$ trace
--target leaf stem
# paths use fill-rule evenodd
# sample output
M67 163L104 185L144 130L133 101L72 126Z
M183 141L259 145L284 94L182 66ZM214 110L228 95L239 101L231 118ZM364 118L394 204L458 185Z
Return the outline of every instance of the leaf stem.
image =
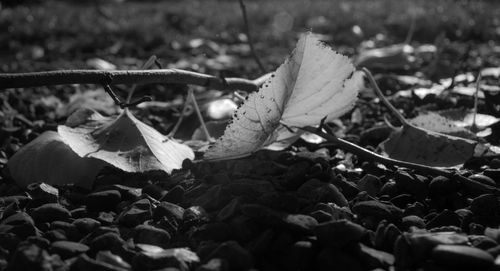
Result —
M219 77L188 71L177 69L155 69L153 70L120 70L112 71L90 70L67 70L24 73L0 73L0 89L16 88L35 87L54 85L77 84L96 84L100 85L105 84L112 85L123 84L128 85L137 84L160 83L168 83L187 84L203 86L214 89L225 90L244 90L249 92L258 90L259 85L255 82L251 80L239 78L225 78L226 83Z
M372 87L377 95L381 100L397 118L403 125L408 125L407 121L404 117L388 100L383 94L370 71L366 68L361 69L366 75Z
M480 82L482 78L481 71L479 71L477 78L474 99L473 118L471 129L471 131L475 133L478 131L476 123L476 119L478 104L478 98L480 87Z
M194 106L195 111L201 124L202 129L204 132L206 137L209 142L213 142L214 141L209 132L207 128L204 120L195 97L193 89L190 88L188 91L188 98L189 96Z
M257 54L253 45L253 40L250 32L248 19L247 16L246 7L243 1L244 0L239 0L240 7L243 15L244 25L244 31L247 37L249 47L250 47L251 52L252 56L257 64L262 73L266 73L266 69L264 67Z

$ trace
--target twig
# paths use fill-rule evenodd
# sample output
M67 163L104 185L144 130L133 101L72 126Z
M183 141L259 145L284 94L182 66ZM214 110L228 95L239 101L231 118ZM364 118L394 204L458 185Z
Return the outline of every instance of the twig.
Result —
M253 43L252 37L250 33L249 24L247 16L246 8L244 3L243 0L239 0L240 7L242 11L244 22L244 31L247 37L249 48L250 46L251 53L254 59L262 73L266 73L266 70L260 60L254 48Z
M213 142L213 140L207 128L204 120L196 100L196 98L194 94L194 91L190 88L188 91L188 98L189 96L194 106L195 111L198 117L201 124L202 130L203 130L208 141Z
M304 130L322 137L332 143L336 144L340 148L344 150L352 153L367 160L378 162L385 165L392 166L392 165L404 167L416 170L426 174L435 175L440 175L444 176L449 177L453 176L453 173L445 170L440 169L419 164L412 163L398 160L382 156L378 154L361 147L348 141L341 139L329 134L325 133L321 131L318 131L316 127L307 126L307 127L300 128Z
M471 131L475 133L477 132L476 118L477 112L478 102L478 98L480 86L480 82L482 77L481 72L482 71L479 71L476 83L476 88L474 98L473 118L472 126L471 127Z
M157 83L168 83L187 84L203 86L214 89L225 90L244 90L249 92L258 90L258 84L251 80L239 78L225 78L226 84L219 77L194 72L176 69L156 69L154 70L121 70L111 71L89 70L67 70L26 73L0 73L0 89L16 88L35 87L54 85L75 84L101 84L104 82L109 85L126 84L124 85Z
M363 72L367 75L369 81L372 87L381 100L397 118L400 122L404 125L408 124L407 120L404 117L387 99L382 92L378 86L373 76L369 70L365 68L362 68Z

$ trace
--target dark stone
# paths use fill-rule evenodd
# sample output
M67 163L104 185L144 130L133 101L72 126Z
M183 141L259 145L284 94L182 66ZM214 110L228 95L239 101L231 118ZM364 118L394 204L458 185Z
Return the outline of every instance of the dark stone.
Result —
M438 176L434 178L433 178L429 184L429 193L431 197L437 197L444 196L444 195L456 193L459 189L459 184L456 180L447 178L447 177L442 176Z
M48 230L50 231L46 231L43 235L43 237L51 241L52 242L60 241L64 241L68 240L68 239L64 231L62 230Z
M24 212L19 212L17 213L16 213L4 218L1 222L0 225L14 225L12 226L26 224L34 225L34 222L31 216Z
M58 255L51 255L45 250L34 244L28 243L21 243L17 248L7 266L7 271L28 270L60 270L64 268L65 264L59 257Z
M208 259L218 258L223 259L228 263L229 270L246 270L250 269L253 265L253 258L251 254L247 250L240 246L237 242L233 241L229 241L221 244L208 256Z
M129 210L125 210L119 215L117 219L119 224L129 227L134 227L142 223L147 220L151 219L152 215L151 210L145 210L132 206Z
M192 206L184 210L182 221L183 221L183 228L186 229L190 228L190 227L203 224L209 221L209 218L207 212L200 206Z
M295 193L287 192L270 192L272 193L267 193L263 195L258 199L257 203L264 205L273 209L290 213L294 213L298 212L301 208L301 201L305 201L298 197Z
M239 213L242 201L240 197L237 197L232 200L224 207L219 211L216 217L216 220L220 221L224 221L229 219Z
M111 265L111 264L102 261L96 260L91 258L85 254L83 254L76 258L76 259L71 266L71 267L70 271L90 271L88 270L97 271L127 271L131 269L127 269Z
M416 200L412 195L408 194L402 194L397 196L396 196L391 199L390 200L391 203L397 207L403 209L407 207L409 205L415 202Z
M488 253L480 249L466 246L456 245L437 245L432 251L432 259L437 263L441 265L456 268L462 270L486 270L492 267L494 263L494 258Z
M318 221L314 218L310 216L301 214L286 214L283 219L285 226L291 230L292 231L301 233L306 234L312 234L314 229L318 225Z
M393 255L389 253L371 248L361 243L360 242L359 248L357 255L365 267L370 270L377 268L382 268L386 269L394 265L395 259Z
M142 188L142 193L150 196L153 198L158 200L164 196L167 192L167 191L155 184L148 184Z
M115 218L116 214L113 212L99 212L97 217L95 218L103 225L108 225L112 224L115 220Z
M413 215L411 215L403 217L402 222L402 226L404 230L408 231L411 227L415 227L421 229L425 229L426 225L424 220L421 217Z
M366 191L370 196L377 196L379 193L383 185L381 181L378 177L375 176L370 174L365 174L357 183L358 188L362 191Z
M229 240L232 234L232 229L228 224L220 222L213 223L209 223L202 225L196 229L193 233L191 237L199 241L203 241L210 240L218 242L221 242Z
M483 235L469 235L468 237L470 242L472 246L483 250L487 250L491 248L496 247L498 244L495 240L487 236Z
M89 246L92 251L96 251L107 250L114 252L119 251L123 245L125 245L126 242L121 238L119 234L112 232L107 232L96 237L92 240L90 241Z
M357 242L362 239L367 232L365 228L355 223L345 220L340 220L338 221L334 221L322 223L317 226L314 230L317 236L319 242L324 246L341 248L348 244L352 243Z
M310 216L314 218L318 223L322 223L327 222L332 220L333 218L331 214L325 211L321 210L317 210L310 213Z
M352 208L353 212L357 214L362 217L373 217L376 221L387 220L391 222L398 222L402 219L403 212L401 209L393 205L384 203L374 200L367 201L363 201L355 204Z
M132 268L130 264L129 264L125 261L118 255L114 254L109 251L101 251L97 253L96 257L95 257L98 262L109 264L113 266L114 267L126 270L130 270Z
M135 243L138 243L154 245L162 247L167 247L170 241L171 237L169 233L163 229L157 228L153 226L144 225L140 225L134 228L134 233L133 238Z
M185 190L182 186L178 185L176 185L163 196L160 200L161 201L163 201L175 204L179 204L183 203L184 199Z
M468 177L468 178L481 183L487 185L495 187L497 185L495 181L491 178L485 175L481 174L474 174Z
M71 216L70 212L66 208L59 204L55 203L47 203L31 211L31 215L36 222L37 223L52 222L57 220L64 221L68 220Z
M59 190L56 188L48 184L44 183L33 183L27 186L27 188L28 192L32 198L45 203L56 203L59 197Z
M82 234L78 231L77 227L71 223L66 222L62 221L55 221L50 224L50 229L55 230L59 230L63 232L66 237L70 240L76 241L82 238Z
M395 181L399 191L403 191L414 196L415 198L420 199L424 199L427 195L427 185L422 179L417 176L413 176L408 173L404 171L398 170L393 177Z
M429 221L426 226L429 229L445 226L454 226L459 227L461 223L460 217L454 212L446 209L444 210Z
M183 217L185 209L173 203L172 203L164 201L157 206L153 212L153 220L157 220L165 216L167 217L171 217L177 220L177 221L181 221Z
M88 209L92 211L113 211L120 202L122 197L120 192L116 190L106 190L108 191L103 191L91 193L86 196L85 203Z
M200 266L195 270L197 271L227 271L229 270L228 266L227 261L217 258L213 258L215 259L212 259L206 263Z
M314 258L316 254L316 249L311 241L297 241L292 245L290 249L287 249L287 253L283 257L282 264L285 270L309 270L314 263Z
M67 241L56 241L51 244L50 251L52 254L56 254L60 255L62 259L66 259L74 257L86 252L89 250L89 247L83 244L75 242Z
M172 268L176 268L177 270L186 271L195 265L200 261L197 255L191 251L185 248L174 248L170 249L155 251L138 253L132 260L132 266L134 270L152 270Z
M386 221L382 221L378 226L375 232L375 237L374 241L375 245L375 248L384 250L385 251L392 251L394 247L394 245L396 241L401 234L401 231L393 224Z
M354 257L344 252L344 251L332 248L325 248L317 255L316 262L317 267L312 270L324 271L339 270L359 271L366 270L362 266L360 261Z
M347 200L344 196L339 190L336 186L330 183L323 182L317 179L310 179L298 188L297 192L301 196L312 200L318 202L326 202L324 203L332 202L340 206L347 206L348 204Z
M500 202L498 198L498 196L491 194L484 194L482 195L477 197L473 199L470 205L470 210L473 212L474 216L500 216Z
M87 234L95 230L96 229L101 226L101 222L98 221L94 219L86 217L87 218L81 218L74 220L72 224L82 233L85 234Z

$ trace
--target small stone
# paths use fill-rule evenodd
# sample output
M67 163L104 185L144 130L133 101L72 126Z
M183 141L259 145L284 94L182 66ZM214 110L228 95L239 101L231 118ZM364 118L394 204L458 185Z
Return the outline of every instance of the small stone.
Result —
M498 198L498 196L491 194L483 194L473 199L470 205L470 209L476 217L477 216L500 216L500 202Z
M417 176L413 176L406 172L399 169L395 174L394 179L398 187L398 190L403 191L410 194L414 196L418 199L424 199L427 194L427 185L422 179Z
M390 203L391 203L397 207L403 209L415 202L416 200L413 195L407 194L401 194L397 196L396 196L391 199L390 198Z
M129 269L121 268L102 261L93 259L89 257L85 254L83 254L76 258L71 266L71 271L86 271L90 270L97 271L127 271L131 269Z
M118 251L126 242L121 238L119 234L111 232L107 232L96 237L89 243L89 246L92 251L96 251L109 250L112 252Z
M163 201L175 204L179 204L183 203L184 199L185 189L180 185L176 185L163 196L160 200L161 201Z
M209 223L199 226L201 227L196 228L192 235L195 240L202 241L213 240L211 241L221 242L226 241L230 239L232 233L232 229L228 224L220 222L216 222L214 223Z
M125 226L130 227L134 227L142 223L147 220L151 219L152 215L151 211L150 210L146 210L140 209L136 207L133 207L129 209L124 211L119 215L117 219L119 223Z
M357 183L358 187L361 191L365 191L371 196L377 196L381 189L383 184L382 183L379 178L375 176L370 174L367 174L361 178Z
M16 213L7 217L1 221L0 225L14 225L27 224L34 225L34 221L31 216L24 212L19 212L17 213Z
M322 271L340 270L359 271L366 270L362 266L360 260L348 254L344 251L338 249L332 248L325 248L317 255L316 262L317 270Z
M447 177L442 176L438 176L434 178L433 178L429 184L429 193L431 197L439 197L444 195L456 193L459 189L459 184L456 180L447 178Z
M224 221L229 219L238 213L240 209L241 205L241 198L237 197L232 200L224 207L219 211L216 217L217 221Z
M86 217L88 218L81 218L74 220L72 224L76 226L76 227L81 233L86 234L91 232L101 226L101 223L98 221L94 219L90 218Z
M491 178L483 174L474 174L468 177L468 178L473 180L484 184L487 185L495 187L497 185L495 181Z
M215 259L212 259L205 264L200 266L195 270L197 271L225 271L229 270L228 266L227 261L217 258L213 258Z
M144 225L140 225L134 228L134 236L133 238L135 243L138 243L154 245L162 247L167 247L170 241L171 237L167 231L157 228L153 226Z
M67 241L56 241L51 244L50 251L51 253L60 255L62 259L66 259L74 257L86 252L89 250L89 247L83 244L75 242Z
M301 214L287 214L289 215L285 215L283 220L286 226L287 227L291 230L297 232L305 234L312 234L314 229L318 224L318 221L314 218L310 216Z
M59 197L59 190L56 188L48 184L41 182L43 183L33 183L27 186L28 193L29 193L32 198L40 201L44 201L44 203L56 203Z
M414 215L411 215L403 217L402 221L402 225L404 230L408 230L412 227L415 227L421 229L425 229L425 222L421 217Z
M108 190L106 191L95 192L87 195L85 201L87 208L92 211L113 211L121 200L121 195L119 191L115 190Z
M202 206L192 206L184 210L182 220L183 224L183 228L187 229L193 226L203 224L209 221L209 218L207 213Z
M46 250L41 248L34 244L24 243L25 244L20 244L17 248L8 264L7 270L61 270L65 266L64 262L60 259L58 255L54 255L50 256Z
M47 203L31 211L31 215L36 222L37 223L52 222L58 220L64 221L69 219L71 216L70 212L66 208L59 204L55 203Z
M323 182L317 179L310 179L298 188L297 193L301 196L315 201L329 203L327 202L332 202L340 206L347 206L348 202L344 195L342 194L336 186L330 183Z
M52 242L60 241L64 241L68 240L68 239L64 231L62 230L48 230L50 231L46 231L43 235L43 237L51 241Z
M155 209L153 212L153 220L157 220L165 216L174 218L178 221L181 221L183 217L185 209L173 203L162 201Z
M116 214L113 212L99 212L97 217L95 218L103 225L108 225L112 224L115 220L115 218Z
M115 267L120 268L127 270L131 270L131 266L119 256L114 254L109 251L99 251L96 256L96 261L109 264Z
M392 222L398 222L402 219L403 212L401 209L393 205L384 203L374 200L367 201L363 201L355 204L352 208L353 212L357 214L362 217L371 217L378 221L385 220Z
M341 220L337 221L334 221L322 223L317 226L314 230L317 236L318 240L323 246L339 248L343 247L348 244L356 242L362 239L367 232L365 228L355 223L351 222L347 220Z
M155 270L160 269L175 268L181 271L186 271L188 270L200 261L199 257L194 253L188 249L184 248L173 248L158 251L144 252L139 253L133 258L132 263L133 270Z
M316 249L311 241L296 241L287 252L284 257L283 264L286 270L307 270L313 265L314 257L316 253Z
M142 193L150 196L153 198L158 200L164 196L167 192L167 191L155 184L151 184L144 186L142 189Z
M218 258L223 259L228 262L228 270L246 270L250 269L253 265L253 258L251 254L247 250L240 246L237 242L233 241L229 241L221 244L208 256L208 259Z
M322 223L327 222L332 220L333 218L331 214L325 211L321 210L317 210L311 213L310 212L310 216L314 218L318 223Z
M446 209L444 210L429 221L426 226L429 229L445 226L455 226L459 227L461 223L460 217L454 212Z
M61 230L69 240L78 240L82 238L82 234L78 231L77 227L71 223L66 222L62 221L55 221L50 224L50 229L57 230Z
M469 235L468 237L470 242L472 246L483 250L487 250L491 248L495 247L499 244L496 241L489 237L484 235Z
M486 270L492 267L494 263L494 258L488 253L480 249L466 246L454 245L437 245L432 251L432 259L437 263L442 265L461 269L462 270Z
M395 257L391 254L383 251L374 249L367 246L361 243L360 244L360 249L358 253L359 258L364 264L364 266L371 270L377 268L388 268L389 266L393 266L395 261Z

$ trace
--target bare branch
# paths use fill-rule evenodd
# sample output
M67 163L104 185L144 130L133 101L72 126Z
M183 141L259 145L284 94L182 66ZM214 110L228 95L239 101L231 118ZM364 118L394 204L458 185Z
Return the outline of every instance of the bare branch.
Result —
M247 37L252 56L259 67L262 73L266 73L266 69L264 67L257 54L253 45L253 40L250 32L248 19L247 16L246 7L243 1L244 0L239 0L240 6L240 7L242 11L244 22L244 31Z
M0 89L15 88L36 87L53 85L76 84L100 84L115 85L122 84L126 85L156 83L172 83L196 85L203 86L214 89L227 90L235 90L256 91L258 88L258 84L251 80L240 78L225 78L226 83L220 78L214 76L188 71L176 69L156 69L154 70L122 70L110 71L88 70L67 70L26 73L0 73Z

